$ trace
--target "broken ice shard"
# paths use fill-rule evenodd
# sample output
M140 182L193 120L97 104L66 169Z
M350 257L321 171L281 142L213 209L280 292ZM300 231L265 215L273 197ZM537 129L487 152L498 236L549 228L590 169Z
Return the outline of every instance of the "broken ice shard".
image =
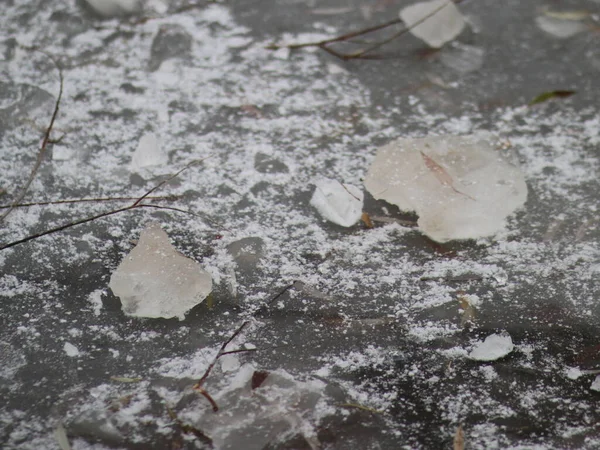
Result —
M143 230L136 246L123 260L111 277L109 286L115 295L120 298L124 313L131 316L153 318L169 318L178 317L181 321L189 310L203 301L212 290L212 280L209 274L203 270L197 262L180 254L171 244L166 233L156 224L152 224Z
M379 149L365 179L365 188L377 199L382 199L396 205L402 210L415 212L419 215L418 225L421 231L436 242L444 242L457 239L474 239L493 235L503 227L506 217L524 204L527 196L527 188L522 172L502 151L497 140L487 132L464 136L438 136L413 139L403 138L394 141Z
M362 215L363 199L363 192L355 186L343 184L339 181L325 178L320 180L315 183L316 187L310 202L311 205L316 208L323 217L332 222L345 227L349 227L358 222Z
M412 4L402 9L399 14L400 18L413 35L427 43L430 47L439 48L459 35L465 27L465 19L452 0L433 0Z
M493 361L501 358L509 354L514 348L514 346L510 335L506 334L492 334L486 338L483 342L479 342L469 354L469 358L478 361Z
M142 136L132 157L131 165L130 167L132 171L138 171L144 168L153 166L164 165L168 163L168 156L162 151L159 139L153 133L147 133Z

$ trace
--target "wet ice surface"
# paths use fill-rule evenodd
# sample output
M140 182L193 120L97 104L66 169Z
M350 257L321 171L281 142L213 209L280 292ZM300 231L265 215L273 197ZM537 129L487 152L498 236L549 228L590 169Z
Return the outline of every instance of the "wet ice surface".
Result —
M46 156L26 201L139 196L193 160L209 157L152 194L173 196L150 202L182 211L146 208L117 214L0 251L0 398L0 441L3 448L59 448L53 432L62 422L74 449L207 447L210 438L221 446L236 445L243 430L254 429L246 447L297 448L450 448L457 426L462 423L468 448L597 448L597 397L599 286L597 147L600 143L596 58L587 59L598 37L585 31L561 41L538 29L534 20L543 5L537 2L473 2L459 6L478 32L460 34L461 45L484 50L469 70L458 70L439 55L422 59L422 43L408 35L398 44L398 60L342 62L315 51L269 53L264 46L280 39L307 41L369 25L357 14L314 18L300 2L281 2L281 8L262 10L247 2L205 6L173 14L179 2L157 19L158 3L152 1L148 21L98 21L73 2L10 2L1 18L0 167L3 204L9 203L30 171L58 89L55 69L46 58L15 45L41 44L61 61L65 72L65 93L53 137L66 136L48 150L69 149L56 158ZM360 187L378 148L398 138L471 134L485 129L510 141L529 189L527 203L494 238L439 246L405 224L418 219L366 195L364 211L390 220L345 229L322 220L310 203L315 178L329 178ZM204 266L214 281L212 308L205 301L188 312L184 321L128 317L108 287L111 276L147 223L158 221L175 249ZM124 206L116 201L34 206L15 209L0 229L1 243ZM205 398L192 390L224 342L246 318L252 323L229 347L246 350L218 362L203 386L220 406L216 415ZM129 165L143 134L158 135L167 162L133 174ZM515 349L498 361L482 362L469 359L474 344L502 331L510 334ZM522 106L543 91L575 88L577 95L530 108ZM372 16L373 23L386 22L399 8L397 4ZM254 372L267 373L264 384L252 390ZM573 9L593 8L589 2L573 3ZM437 82L423 85L424 73Z

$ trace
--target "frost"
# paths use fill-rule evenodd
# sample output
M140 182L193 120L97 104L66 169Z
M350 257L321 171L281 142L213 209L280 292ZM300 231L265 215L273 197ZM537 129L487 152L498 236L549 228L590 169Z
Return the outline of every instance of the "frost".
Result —
M144 168L153 166L164 165L168 163L168 157L161 149L159 140L153 133L147 133L142 136L136 149L133 155L130 167L132 171L137 171Z
M349 227L357 223L362 214L363 200L363 192L357 187L350 185L345 185L338 181L330 179L321 179L315 183L316 187L310 202L311 205L316 208L323 217L332 222L345 227Z
M152 224L142 231L138 244L123 260L111 277L109 286L116 296L120 297L124 313L131 316L155 318L168 318L177 317L183 321L186 312L203 301L212 290L212 281L210 275L202 269L197 262L180 254L170 243L167 235L158 224Z
M469 354L468 358L479 361L494 361L508 355L514 348L514 347L511 337L507 334L492 334L486 338L483 342L479 342Z
M63 349L67 355L67 356L72 357L76 357L80 355L80 353L76 346L68 342L66 342L63 347Z
M464 28L466 23L464 17L452 1L444 0L433 0L431 1L415 3L402 9L399 14L401 19L410 30L413 35L427 43L430 47L437 48L441 47L458 36ZM432 17L425 18L430 15Z
M113 17L126 15L134 13L139 7L139 0L85 0L88 5L91 6L94 11L105 17Z
M527 195L527 187L522 173L518 168L502 156L491 136L485 133L475 135L461 136L443 136L414 139L402 138L388 144L380 149L365 179L365 188L377 199L382 199L398 206L403 211L415 211L419 216L418 224L421 231L435 241L442 242L457 239L471 239L489 236L502 229L506 217L525 203Z

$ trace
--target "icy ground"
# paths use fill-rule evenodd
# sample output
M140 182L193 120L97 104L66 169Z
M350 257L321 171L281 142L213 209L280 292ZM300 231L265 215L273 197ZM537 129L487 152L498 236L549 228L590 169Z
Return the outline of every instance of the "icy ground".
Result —
M24 48L35 44L58 60L64 71L64 95L51 138L62 140L50 146L23 203L67 199L130 197L134 199L17 207L0 225L0 247L33 234L128 205L193 160L204 159L153 193L146 203L164 208L135 208L0 250L0 447L8 449L57 449L68 440L73 449L229 448L234 449L345 449L450 448L459 425L464 429L466 449L591 449L600 448L597 371L600 367L600 256L598 227L600 119L600 51L597 16L583 15L578 30L572 34L574 15L546 13L558 3L483 0L460 3L469 28L439 52L427 51L416 37L405 35L391 46L394 59L343 62L315 48L295 51L265 49L274 42L306 42L387 21L409 2L279 0L270 2L235 1L185 7L183 2L148 1L144 12L130 19L101 20L75 0L3 0L0 7L0 198L4 206L17 197L33 166L59 89L57 71L46 55ZM378 148L398 137L471 133L486 130L506 140L520 162L529 190L526 204L494 239L435 245L410 225L417 219L365 194L365 207L375 227L359 223L347 229L324 220L310 202L316 180L328 178L359 187ZM108 286L110 277L150 221L159 222L176 249L199 263L213 278L213 294L181 320L126 317ZM201 378L221 346L246 319L250 322L227 348L246 351L221 357L202 386L220 408L215 414L207 398L190 388ZM491 335L510 336L513 346L492 362L468 357ZM574 96L527 106L539 93L574 89ZM562 2L565 10L598 14L598 1Z

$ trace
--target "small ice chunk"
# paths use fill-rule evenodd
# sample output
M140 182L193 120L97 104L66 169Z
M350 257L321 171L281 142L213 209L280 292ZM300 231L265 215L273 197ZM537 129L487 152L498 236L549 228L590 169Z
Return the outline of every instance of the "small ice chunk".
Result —
M430 47L439 48L459 35L465 27L466 22L464 17L456 6L452 0L433 0L429 1L420 2L407 6L400 11L399 16L413 35L427 43Z
M129 316L155 318L169 318L178 317L181 321L190 309L202 302L212 290L212 280L209 274L203 270L197 262L180 254L171 244L167 235L158 224L151 224L142 231L137 245L123 260L111 277L109 287L121 300L124 313Z
M590 389L596 391L600 391L600 375L597 375L590 387Z
M364 194L358 187L351 185L346 185L336 180L324 178L315 183L316 187L310 202L324 218L332 222L345 227L350 227L359 221L362 215L363 201Z
M486 338L483 342L479 342L469 354L468 358L479 361L494 361L508 355L515 347L509 334L492 334Z
M576 367L568 367L565 371L566 377L572 380L576 380L585 374L578 368Z
M562 39L566 39L586 30L588 28L586 24L578 20L567 19L545 15L536 17L535 21L537 26L545 32L555 37Z
M63 349L67 355L67 356L72 357L76 357L80 355L80 353L76 346L68 342L65 342Z
M475 239L493 235L502 228L506 217L524 204L527 196L527 188L523 175L517 166L503 156L495 139L486 132L464 136L439 136L414 139L402 138L392 142L379 149L365 179L365 188L377 199L382 199L396 205L402 210L416 212L419 217L418 224L421 231L435 241L444 242L456 239Z
M139 9L139 0L85 0L90 7L97 13L104 17L113 17L127 15L134 13Z
M467 74L478 70L482 67L484 59L484 49L474 46L456 42L442 50L439 57L442 64L449 68L454 70L460 74Z
M144 168L154 166L168 164L168 158L161 148L159 139L152 133L147 133L142 136L136 149L133 155L130 167L132 171L137 171Z

